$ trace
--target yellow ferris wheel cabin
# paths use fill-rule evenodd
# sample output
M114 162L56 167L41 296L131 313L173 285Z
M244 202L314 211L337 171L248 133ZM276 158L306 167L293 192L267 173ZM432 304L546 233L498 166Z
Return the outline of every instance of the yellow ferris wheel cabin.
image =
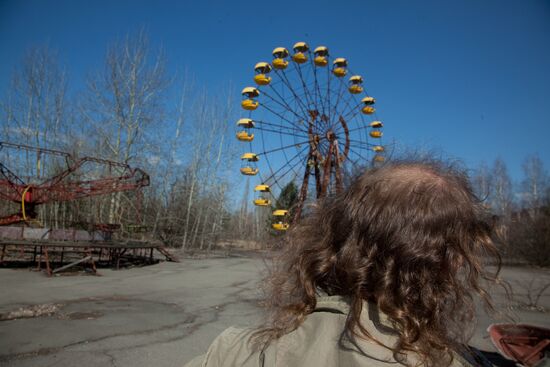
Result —
M259 169L258 168L248 167L242 167L241 166L240 171L243 175L252 176L257 175L259 171Z
M254 137L254 134L248 132L247 130L255 127L255 124L253 120L249 118L242 118L237 121L237 126L246 129L244 130L238 131L236 135L237 139L240 141L248 142L253 141Z
M262 192L266 193L270 192L270 186L263 184L259 184L261 185L256 185L254 190L258 192Z
M242 91L241 93L243 97L243 99L241 103L242 108L246 110L255 110L259 106L259 102L253 99L257 97L258 97L260 93L259 92L256 88L252 87L245 87Z
M255 127L255 124L253 120L249 118L242 118L238 120L237 125L238 126L246 129L250 129Z
M373 97L367 96L368 97L364 97L361 101L364 105L371 105L375 104L376 101L375 100Z
M285 209L278 209L272 212L273 216L278 218L278 221L272 224L272 228L276 230L282 231L286 231L289 227L288 219L289 211Z
M369 125L370 127L375 128L382 128L383 126L382 122L380 121L372 121Z
M304 42L298 42L293 46L294 53L292 57L293 61L299 64L303 64L304 63L308 60L307 55L308 49L309 51L309 46Z
M328 62L327 58L329 54L328 52L328 48L324 46L318 46L314 51L314 62L316 66L321 67L327 66Z
M254 140L254 134L251 134L246 131L240 131L236 133L236 136L239 141L248 142L250 142Z
M253 204L257 206L269 206L271 204L271 200L266 198L256 198L258 199L254 199Z
M373 138L381 138L383 134L382 135L382 131L378 130L374 130L369 133L369 135Z
M347 73L347 60L344 58L336 58L333 63L333 69L332 71L335 76L340 77L344 77Z
M273 211L272 215L278 217L283 217L288 215L289 213L289 211L285 209L278 209L274 211Z
M259 85L268 85L271 81L271 76L270 78L267 74L271 73L271 66L269 63L265 62L260 62L255 65L254 69L256 73L254 77L254 81Z
M288 223L278 222L277 223L273 223L272 226L273 229L279 231L284 231L288 230L290 225Z
M273 50L272 54L274 58L272 62L273 68L281 70L286 69L288 65L288 61L286 59L289 55L289 53L287 49L283 47L278 47Z
M245 153L241 156L241 160L251 162L255 162L259 161L259 157L254 153Z
M368 97L366 97L362 99L362 104L363 102L364 106L362 109L363 114L372 114L375 112L375 108L371 106L375 103L375 99L372 97L366 96Z
M265 195L270 193L270 189L269 185L261 184L256 186L254 190L258 193L259 193L259 196L254 199L254 205L259 206L268 206L271 204L271 200L269 198L265 197Z
M244 153L241 157L242 165L240 169L240 172L244 175L252 176L258 174L259 170L256 166L256 163L259 159L256 153Z
M377 110L374 107L370 106L366 106L362 108L362 113L365 114L369 115L374 113Z
M358 75L353 75L355 76L350 77L349 82L349 89L348 87L349 92L353 94L357 94L362 93L363 89L362 85L363 81L362 77Z

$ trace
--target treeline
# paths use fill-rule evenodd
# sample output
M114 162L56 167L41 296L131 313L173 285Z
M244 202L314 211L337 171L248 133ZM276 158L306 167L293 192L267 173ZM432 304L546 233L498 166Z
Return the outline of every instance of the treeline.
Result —
M505 162L500 159L496 159L491 167L485 164L481 164L472 175L472 182L478 196L493 214L499 240L498 244L505 261L513 263L525 263L543 266L550 266L550 183L548 174L541 159L538 155L532 155L525 158L522 165L523 177L520 182L513 182L510 177Z
M175 75L167 71L165 58L162 52L151 47L145 33L141 32L108 46L103 65L86 77L84 86L77 90L55 52L46 46L30 49L14 71L10 84L0 102L1 114L0 140L68 152L78 157L91 156L121 162L144 169L151 176L151 185L140 194L125 192L65 202L49 203L38 207L38 225L56 228L103 223L120 225L120 236L133 236L137 232L146 232L170 246L185 248L208 248L222 237L233 236L238 214L234 219L230 209L229 184L233 177L232 169L237 159L231 124L235 119L230 86L214 95L195 83L186 75ZM26 159L5 161L7 166L25 180L40 180L60 172L64 164L46 164L46 156L37 157L27 153ZM4 216L18 210L17 205L0 200L0 215ZM105 172L99 167L84 173L89 177L103 177L108 174L115 175L121 172ZM2 159L9 157L4 150Z
M141 32L108 46L103 64L85 78L83 86L77 89L54 51L45 46L30 49L14 72L9 86L0 101L0 140L69 152L76 156L94 156L121 162L144 169L151 176L151 185L140 193L126 192L64 202L56 202L39 206L38 221L41 226L60 228L104 223L120 225L120 236L150 236L170 246L186 249L208 249L222 242L238 240L259 241L269 237L270 210L253 210L253 181L248 180L236 190L238 156L240 152L233 138L233 123L238 116L237 103L231 99L231 85L213 95L187 75L168 72L162 51L151 48L145 33ZM491 167L483 164L474 171L471 178L478 196L494 214L504 240L499 244L506 258L542 265L550 265L550 196L548 175L539 156L525 157L522 182L513 183L502 160L497 159ZM28 155L20 161L10 160L6 164L25 180L45 178L54 175L64 168L62 164L45 164ZM296 186L289 184L279 198L280 207L291 208L297 192ZM15 204L0 200L0 217L19 210ZM85 173L91 178L117 173L91 170ZM0 159L7 159L4 151L0 151Z

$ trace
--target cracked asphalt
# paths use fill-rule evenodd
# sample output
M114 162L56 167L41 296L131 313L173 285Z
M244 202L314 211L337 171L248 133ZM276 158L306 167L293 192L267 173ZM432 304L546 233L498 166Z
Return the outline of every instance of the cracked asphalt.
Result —
M215 336L231 325L254 326L262 319L258 302L259 297L258 282L266 273L263 259L250 257L228 258L183 259L181 263L164 262L153 266L115 271L101 268L99 277L89 275L48 277L40 273L23 269L0 269L0 316L11 315L20 308L31 308L40 305L55 305L55 312L31 318L19 318L0 321L0 366L20 367L29 366L137 366L180 366L197 355L204 353ZM493 287L491 291L498 309L520 322L533 323L550 327L550 288L541 294L535 306L528 306L529 296L534 299L538 290L550 283L550 271L541 269L505 268L502 275L513 287L515 296L510 300L505 299L503 290ZM490 322L505 322L509 319L492 319L483 312L478 311L479 322L471 344L483 350L493 350L485 331Z
M6 314L21 307L27 307L39 304L57 304L61 307L53 315L0 321L0 366L7 366L137 366L181 366L195 356L203 353L216 335L231 325L253 326L261 319L261 312L258 306L258 284L265 267L262 259L244 258L219 258L215 259L185 259L180 263L165 262L152 266L115 271L100 269L101 276L64 276L48 278L42 274L27 270L0 269L0 314Z

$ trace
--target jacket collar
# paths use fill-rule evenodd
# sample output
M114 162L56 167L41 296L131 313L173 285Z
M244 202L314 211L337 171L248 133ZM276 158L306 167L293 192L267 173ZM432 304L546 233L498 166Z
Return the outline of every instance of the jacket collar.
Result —
M361 319L366 321L369 320L382 332L386 334L394 334L395 330L392 328L392 324L388 316L379 310L376 304L364 300L361 315ZM338 313L346 315L350 313L350 301L349 297L337 296L319 296L317 300L315 311L320 311Z

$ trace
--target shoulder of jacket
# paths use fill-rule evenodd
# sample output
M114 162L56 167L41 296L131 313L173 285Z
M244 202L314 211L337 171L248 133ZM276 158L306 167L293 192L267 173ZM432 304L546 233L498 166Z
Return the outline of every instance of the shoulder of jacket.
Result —
M243 366L255 354L249 342L250 335L254 331L251 329L233 327L229 327L217 336L209 347L204 359L203 367L230 366Z
M251 329L240 328L236 327L229 327L217 336L212 343L211 347L212 349L219 348L229 348L236 344L241 344L247 341L252 331Z

